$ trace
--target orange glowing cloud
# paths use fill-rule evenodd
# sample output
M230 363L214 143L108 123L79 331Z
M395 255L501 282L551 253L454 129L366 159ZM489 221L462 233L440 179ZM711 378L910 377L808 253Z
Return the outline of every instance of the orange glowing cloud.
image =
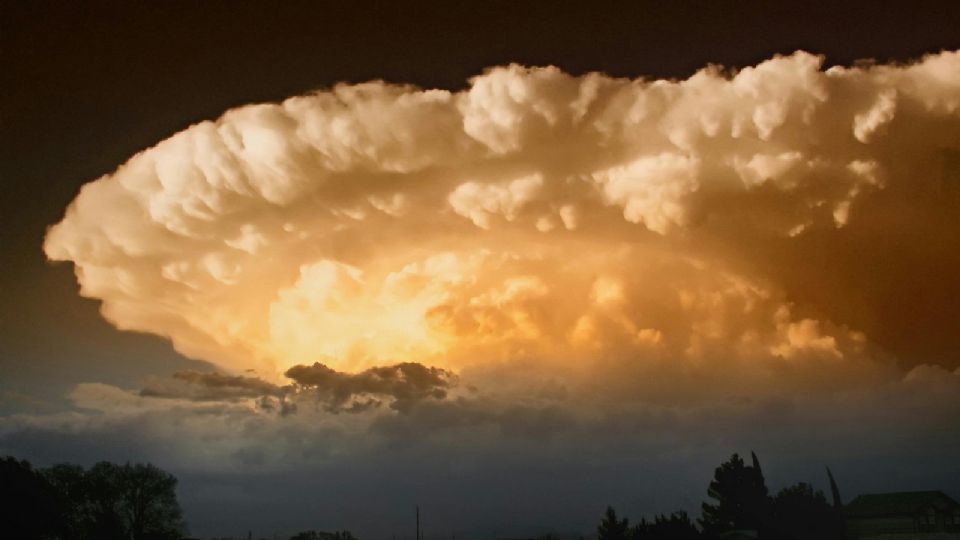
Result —
M816 385L816 374L830 374L837 382L882 377L891 370L890 350L903 362L960 365L958 356L911 358L924 345L906 336L911 324L885 300L887 270L869 266L879 247L907 262L906 276L920 275L933 264L943 276L960 273L957 224L960 207L960 52L944 52L907 66L821 69L821 58L800 52L731 73L711 66L682 81L617 79L596 73L575 77L554 68L496 67L473 79L469 89L456 93L371 82L229 111L216 121L196 124L132 158L118 170L86 185L45 240L49 259L74 262L82 295L102 300L104 316L119 328L167 336L179 351L237 373L249 367L274 380L290 366L320 361L339 370L358 371L382 364L420 362L460 371L526 360L587 379L616 358L637 370L651 365L683 374L726 373L731 385L748 376L772 391ZM947 328L932 323L924 340L957 345ZM917 317L958 309L928 298ZM888 239L890 229L901 231L906 239Z

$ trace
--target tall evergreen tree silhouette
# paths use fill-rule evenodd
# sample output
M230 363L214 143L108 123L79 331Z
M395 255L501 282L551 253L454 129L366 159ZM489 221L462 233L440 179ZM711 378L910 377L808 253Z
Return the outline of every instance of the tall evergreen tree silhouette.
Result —
M756 455L752 453L752 465L748 467L736 452L730 459L715 469L714 477L708 488L708 496L714 503L703 502L702 515L699 521L707 537L715 537L733 530L754 530L762 532L767 529L771 519L772 502Z
M833 475L829 467L826 467L826 470L829 481L831 491L832 499L832 505L838 512L842 512L843 508L842 498L838 487Z
M603 518L597 528L598 540L627 540L629 536L629 526L628 519L619 520L613 507L608 506Z

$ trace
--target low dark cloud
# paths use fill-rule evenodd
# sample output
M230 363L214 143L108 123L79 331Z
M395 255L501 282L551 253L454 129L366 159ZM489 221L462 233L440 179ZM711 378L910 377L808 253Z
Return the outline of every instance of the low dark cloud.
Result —
M297 410L297 405L293 401L289 400L284 396L277 398L269 396L263 396L257 399L256 404L257 408L266 412L275 412L282 416L284 416L295 413Z
M142 397L199 401L228 401L254 399L256 407L263 411L288 415L297 411L297 402L318 403L327 412L360 413L386 405L397 411L406 412L414 405L426 400L444 400L450 390L458 384L458 377L451 371L410 362L374 367L356 374L338 371L318 362L311 365L296 365L284 373L293 383L288 385L279 385L254 376L237 376L214 372L183 371L175 373L171 378L150 377L138 394Z
M371 368L355 374L338 371L318 362L311 365L299 365L286 370L285 375L296 383L297 391L315 395L331 411L359 412L380 406L382 397L391 400L390 407L399 411L406 411L414 404L429 399L444 399L449 389L453 388L458 382L456 375L450 371L417 363L409 362Z
M170 378L151 377L140 392L143 397L178 398L205 401L256 398L267 396L279 397L285 394L285 388L256 377L235 376L214 372L201 372L189 370L177 372Z

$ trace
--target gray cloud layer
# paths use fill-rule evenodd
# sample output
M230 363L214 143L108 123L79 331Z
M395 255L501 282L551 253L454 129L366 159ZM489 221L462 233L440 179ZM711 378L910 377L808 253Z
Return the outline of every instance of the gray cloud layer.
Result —
M954 458L960 449L960 431L953 427L960 412L960 373L929 367L914 369L905 379L870 388L808 398L789 396L761 400L727 399L700 404L676 405L619 401L615 406L598 399L600 392L578 395L553 390L506 397L496 389L421 401L402 410L371 409L349 414L330 414L325 408L300 405L296 414L282 414L257 406L256 400L219 402L147 397L101 384L81 385L71 397L84 413L0 418L0 450L47 462L64 459L63 448L69 448L72 461L149 459L178 473L194 532L212 534L267 523L284 530L322 526L348 527L368 538L406 532L411 504L420 503L429 517L429 531L456 531L458 537L479 538L499 534L537 534L548 530L589 532L604 505L613 504L632 515L681 507L696 511L712 467L734 450L758 450L773 487L802 479L824 486L822 465L831 464L847 497L869 490L944 488L950 490L960 486L960 471Z
M234 376L213 372L184 371L175 373L171 380L163 379L155 377L148 380L145 386L140 392L142 396L153 397L183 398L201 400L227 400L231 399L281 395L284 390L280 387L256 377Z

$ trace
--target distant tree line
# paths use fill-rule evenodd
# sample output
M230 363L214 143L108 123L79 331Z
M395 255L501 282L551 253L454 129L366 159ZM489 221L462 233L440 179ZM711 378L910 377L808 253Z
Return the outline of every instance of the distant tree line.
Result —
M75 465L63 464L36 469L27 462L7 457L0 459L0 537L27 540L170 540L183 538L184 525L175 490L177 481L174 476L150 464L116 464L102 461L88 469Z
M176 477L150 464L116 464L103 461L87 469L76 465L63 464L35 469L27 462L8 457L0 459L0 537L28 540L178 540L184 537L185 527L176 495ZM760 540L841 540L843 536L842 510L836 485L830 476L833 504L828 503L824 493L801 481L770 496L757 456L753 454L750 466L736 453L716 468L707 490L709 501L702 504L701 516L695 521L684 511L644 518L634 525L608 507L597 528L597 540L723 540L737 538L756 538ZM349 531L323 532L310 530L296 534L289 540L357 540ZM540 540L554 540L549 534Z
M608 507L597 529L598 540L722 540L728 538L757 538L761 540L839 540L843 538L843 518L838 492L831 476L834 503L830 505L822 492L803 482L782 489L774 496L770 495L757 457L752 453L752 464L748 466L738 454L733 454L731 458L717 467L707 491L710 502L703 502L701 516L696 523L683 511L655 516L652 521L643 520L631 527L628 518L619 518L612 507Z
M307 531L301 532L291 537L290 540L357 540L349 531L326 532L311 530Z

